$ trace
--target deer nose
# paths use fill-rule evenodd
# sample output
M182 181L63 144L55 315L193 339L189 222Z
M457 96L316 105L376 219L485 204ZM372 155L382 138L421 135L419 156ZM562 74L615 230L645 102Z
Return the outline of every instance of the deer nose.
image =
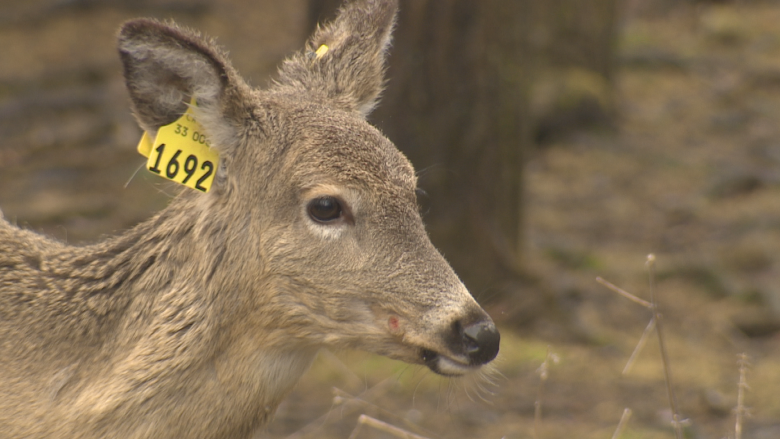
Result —
M462 327L462 339L465 353L468 357L471 365L480 365L488 363L495 358L499 350L500 338L500 334L492 321L482 321Z

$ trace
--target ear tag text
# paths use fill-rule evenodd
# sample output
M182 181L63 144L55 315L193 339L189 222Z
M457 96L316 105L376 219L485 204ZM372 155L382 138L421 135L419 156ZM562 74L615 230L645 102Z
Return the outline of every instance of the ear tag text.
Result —
M192 108L195 104L194 98L189 108L180 118L171 124L160 127L154 140L145 131L138 145L138 152L148 158L146 167L151 172L173 181L203 192L208 192L212 185L219 161L219 155L217 150L212 148L202 126L198 124L193 115Z

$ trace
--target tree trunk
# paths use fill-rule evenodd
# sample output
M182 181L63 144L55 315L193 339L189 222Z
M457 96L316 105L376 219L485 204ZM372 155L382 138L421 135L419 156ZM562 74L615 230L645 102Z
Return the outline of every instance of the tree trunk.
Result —
M472 290L484 290L512 275L519 267L523 246L523 153L528 147L528 124L525 115L529 69L523 64L525 48L523 2L500 0L414 0L402 2L388 73L389 82L381 104L372 117L373 122L383 130L414 163L419 173L419 186L431 196L421 202L432 239Z

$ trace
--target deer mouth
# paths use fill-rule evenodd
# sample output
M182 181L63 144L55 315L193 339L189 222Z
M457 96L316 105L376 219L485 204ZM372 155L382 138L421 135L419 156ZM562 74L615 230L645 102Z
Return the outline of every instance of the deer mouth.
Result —
M440 375L453 377L464 375L471 371L478 369L482 365L472 365L467 362L457 360L429 349L422 349L420 355L422 362L432 371Z

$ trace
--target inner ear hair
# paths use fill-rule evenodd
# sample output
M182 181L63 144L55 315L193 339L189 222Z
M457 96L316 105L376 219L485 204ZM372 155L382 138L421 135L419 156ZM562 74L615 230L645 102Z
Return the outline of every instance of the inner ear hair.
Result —
M184 113L192 97L196 97L200 106L216 103L234 75L225 55L212 41L191 30L180 27L172 23L164 23L151 19L137 19L124 23L119 34L119 52L123 62L125 80L133 105L133 109L142 127L148 131L155 131L161 126L171 123Z

